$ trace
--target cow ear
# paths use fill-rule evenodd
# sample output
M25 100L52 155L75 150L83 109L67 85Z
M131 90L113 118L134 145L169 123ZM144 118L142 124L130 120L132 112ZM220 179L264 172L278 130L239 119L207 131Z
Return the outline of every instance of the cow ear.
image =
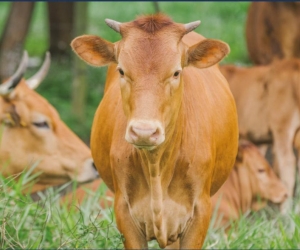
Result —
M103 66L113 62L116 62L116 59L114 51L114 44L101 38L97 36L91 35L84 35L76 38L71 42L71 46L72 48L79 57L89 64L93 66Z
M204 68L209 67L217 63L223 59L230 51L228 44L218 40L206 39L194 45L188 49L188 60L187 64L192 65L198 68Z

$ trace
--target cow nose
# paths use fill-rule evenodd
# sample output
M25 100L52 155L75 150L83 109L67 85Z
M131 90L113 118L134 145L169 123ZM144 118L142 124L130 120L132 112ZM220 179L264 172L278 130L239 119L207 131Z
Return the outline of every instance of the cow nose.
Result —
M141 122L134 122L129 125L129 126L126 137L125 137L128 142L133 144L141 148L151 146L157 146L163 142L165 138L164 137L164 133L162 127L159 123L155 122L147 122L149 123Z
M133 139L139 139L137 138L148 140L154 140L154 141L158 139L160 133L158 128L146 129L136 127L132 126L130 132L132 134L130 134Z
M99 177L98 171L95 168L95 166L93 160L90 158L88 158L84 163L82 169L81 167L81 171L77 177L77 181L80 182L88 182L93 180Z

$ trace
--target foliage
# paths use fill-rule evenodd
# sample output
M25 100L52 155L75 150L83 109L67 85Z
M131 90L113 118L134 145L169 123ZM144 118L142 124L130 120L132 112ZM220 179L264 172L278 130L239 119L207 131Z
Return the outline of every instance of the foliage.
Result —
M113 212L111 209L105 209L101 208L98 202L103 196L106 186L100 185L98 189L93 195L88 197L80 207L74 204L70 206L60 203L59 191L64 187L56 190L49 188L47 194L40 194L41 198L38 202L33 202L30 196L23 195L21 191L22 187L30 181L28 174L23 173L17 181L14 177L5 179L0 175L0 249L4 249L8 248L13 249L48 249L71 248L89 249L104 248L117 248L122 246L122 238L115 227Z
M48 189L46 194L40 193L41 200L34 203L30 197L22 194L21 189L32 181L28 171L17 177L6 178L0 177L0 249L10 248L15 249L58 249L62 248L99 249L111 249L122 248L122 237L116 228L112 207L104 209L99 205L99 200L103 199L106 189L105 185L101 184L96 192L86 198L80 206L75 204L67 205L60 202L59 191L64 188L55 189ZM300 190L298 186L297 197L294 201L293 209L286 215L281 215L276 207L268 207L258 212L243 216L240 220L233 224L226 237L223 229L209 229L204 246L205 249L272 249L300 249ZM150 248L159 248L155 241L149 243Z

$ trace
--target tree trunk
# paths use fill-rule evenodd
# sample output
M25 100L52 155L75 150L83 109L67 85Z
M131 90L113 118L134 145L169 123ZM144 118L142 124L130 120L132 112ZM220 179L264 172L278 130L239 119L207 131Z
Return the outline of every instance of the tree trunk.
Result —
M29 27L32 14L34 7L34 2L12 2L9 16L7 20L1 39L0 44L0 83L5 79L11 76L20 62L24 47L24 43Z
M70 58L70 43L72 39L73 35L74 8L75 2L48 2L48 9L49 27L50 47L49 49L52 57L56 57L58 59Z
M159 3L155 1L153 3L155 11L155 13L159 13L160 12Z
M84 122L85 116L86 88L87 81L86 79L87 67L86 63L81 60L74 54L74 67L72 91L72 109L73 113L77 118L79 122ZM87 12L88 2L76 2L74 8L75 17L74 20L74 28L73 35L74 39L77 36L82 35L86 33L87 25Z

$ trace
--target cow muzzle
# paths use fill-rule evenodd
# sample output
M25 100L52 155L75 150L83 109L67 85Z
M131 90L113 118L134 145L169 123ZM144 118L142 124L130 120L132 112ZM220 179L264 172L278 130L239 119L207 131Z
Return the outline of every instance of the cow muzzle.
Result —
M164 130L160 122L156 121L135 120L133 121L132 121L128 124L125 137L126 141L132 144L137 148L142 149L140 148L151 150L155 148L165 141L165 135Z

